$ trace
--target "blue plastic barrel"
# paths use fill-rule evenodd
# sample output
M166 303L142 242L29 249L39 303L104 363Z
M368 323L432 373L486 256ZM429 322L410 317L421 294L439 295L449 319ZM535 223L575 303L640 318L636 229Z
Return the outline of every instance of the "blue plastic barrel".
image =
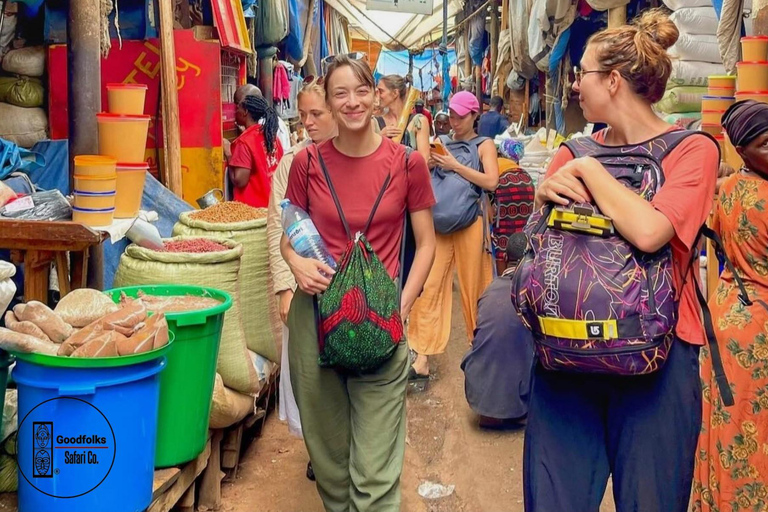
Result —
M19 413L18 453L19 472L18 503L19 512L142 512L151 504L159 397L159 374L166 364L165 356L170 344L150 352L124 357L96 358L69 358L35 354L18 354L13 376L17 384Z

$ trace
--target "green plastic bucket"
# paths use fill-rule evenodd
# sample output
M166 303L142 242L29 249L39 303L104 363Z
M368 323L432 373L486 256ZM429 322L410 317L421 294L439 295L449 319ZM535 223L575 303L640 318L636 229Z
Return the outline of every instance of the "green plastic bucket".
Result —
M141 292L148 295L161 296L191 296L208 297L221 301L220 305L202 310L166 314L169 330L175 335L175 342L167 357L167 366L160 376L160 403L155 461L155 467L160 468L178 465L194 459L204 450L208 432L209 420L221 334L225 312L232 306L232 299L227 293L211 288L177 285L156 285L118 288L107 292L115 302L119 301L121 293L134 298Z

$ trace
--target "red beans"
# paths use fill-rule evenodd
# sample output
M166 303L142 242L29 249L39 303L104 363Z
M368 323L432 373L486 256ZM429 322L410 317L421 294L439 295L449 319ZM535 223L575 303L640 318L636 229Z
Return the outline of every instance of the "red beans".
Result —
M193 239L169 241L164 242L164 249L159 252L190 253L196 253L219 252L228 250L228 247L209 239L203 238L197 238Z

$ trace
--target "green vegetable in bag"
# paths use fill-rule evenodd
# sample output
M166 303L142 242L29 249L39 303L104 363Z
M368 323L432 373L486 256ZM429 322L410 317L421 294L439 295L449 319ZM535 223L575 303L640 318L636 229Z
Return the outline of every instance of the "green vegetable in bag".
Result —
M44 89L42 83L39 79L20 76L15 77L0 77L0 101L20 107L31 108L43 106L44 101Z

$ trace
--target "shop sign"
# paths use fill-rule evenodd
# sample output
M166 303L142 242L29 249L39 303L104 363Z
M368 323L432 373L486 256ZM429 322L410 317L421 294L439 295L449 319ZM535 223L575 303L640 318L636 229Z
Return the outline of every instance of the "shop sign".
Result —
M431 15L433 11L434 0L367 0L365 8L369 11L385 11L407 13L427 15Z

